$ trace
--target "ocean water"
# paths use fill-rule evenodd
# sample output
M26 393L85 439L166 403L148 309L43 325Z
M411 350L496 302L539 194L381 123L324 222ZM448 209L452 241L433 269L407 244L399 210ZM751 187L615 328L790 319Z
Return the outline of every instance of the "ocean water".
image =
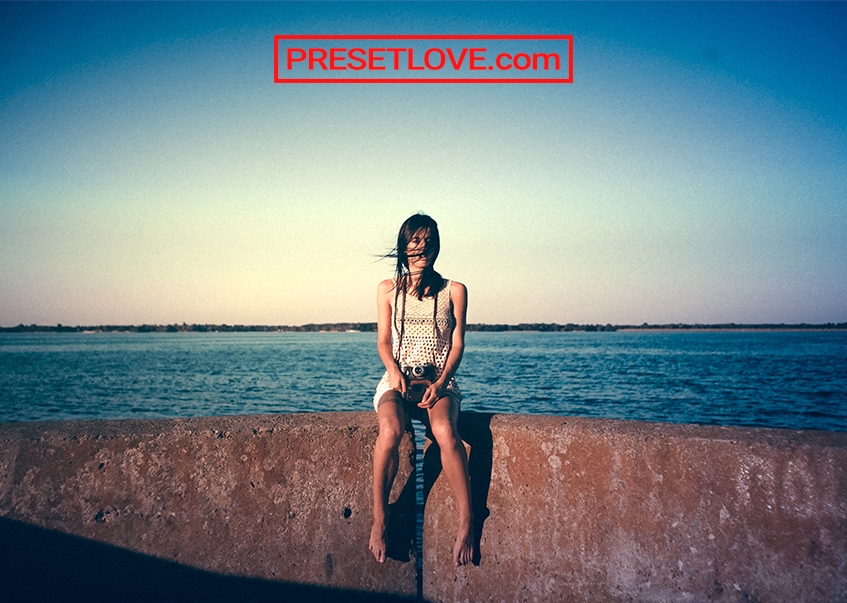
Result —
M847 332L790 332L635 332L584 333L468 332L466 351L457 379L465 395L463 409L489 412L566 415L652 421L847 431ZM375 333L50 333L20 334L0 334L0 422L58 420L175 417L291 412L371 410L373 391L383 371L376 350Z

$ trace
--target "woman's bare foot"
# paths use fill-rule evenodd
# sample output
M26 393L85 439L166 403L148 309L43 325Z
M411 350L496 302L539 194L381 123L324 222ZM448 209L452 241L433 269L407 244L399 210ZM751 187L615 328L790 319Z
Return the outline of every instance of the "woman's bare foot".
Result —
M453 550L453 555L454 565L458 567L466 565L471 562L473 554L473 536L470 524L466 527L461 525Z
M384 563L386 558L385 529L385 524L379 524L375 522L372 527L371 535L370 536L369 549L379 563Z

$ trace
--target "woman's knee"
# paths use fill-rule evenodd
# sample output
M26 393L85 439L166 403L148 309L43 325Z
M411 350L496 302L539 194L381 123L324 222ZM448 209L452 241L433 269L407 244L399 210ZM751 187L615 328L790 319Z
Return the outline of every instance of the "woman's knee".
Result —
M439 446L443 448L456 446L460 438L455 424L448 419L431 420L431 428L432 434Z
M380 427L377 442L383 446L394 448L399 447L403 437L405 430L399 423L392 423L380 424Z
M379 427L378 443L384 446L393 447L398 447L402 439L405 432L406 415L403 410L402 405L395 394L398 392L387 392L381 399L377 410Z
M377 440L379 444L385 447L395 448L399 446L405 433L405 428L403 418L397 415L381 416L379 422L379 432Z

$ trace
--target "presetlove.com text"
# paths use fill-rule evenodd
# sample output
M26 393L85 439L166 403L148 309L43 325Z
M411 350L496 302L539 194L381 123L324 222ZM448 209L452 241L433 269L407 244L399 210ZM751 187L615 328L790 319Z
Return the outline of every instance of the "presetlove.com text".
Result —
M331 35L327 36L305 35L277 35L275 39L274 63L275 83L573 83L573 35L503 35L481 36L436 35L428 36Z

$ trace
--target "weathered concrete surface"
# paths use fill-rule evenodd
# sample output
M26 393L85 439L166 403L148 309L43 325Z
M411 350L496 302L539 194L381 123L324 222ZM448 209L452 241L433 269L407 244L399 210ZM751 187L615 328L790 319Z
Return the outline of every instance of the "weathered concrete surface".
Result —
M414 532L413 491L408 480L412 443L404 442L401 471L394 489L393 549L396 560L376 565L366 548L370 528L372 451L377 429L374 413L333 413L168 420L3 424L0 433L0 600L33 600L33 592L92 594L112 599L117 584L123 600L385 600L415 596L415 562L408 554ZM466 414L460 424L471 451L470 464L477 516L482 520L478 565L454 570L449 562L456 525L452 497L443 477L431 489L425 512L423 597L429 601L847 601L847 434L670 425L566 418ZM438 467L436 447L429 448L425 461L426 487L431 486ZM51 576L59 590L37 590Z
M469 415L464 416L464 438L470 445L476 506L491 510L481 529L479 565L455 569L450 560L455 528L455 507L445 477L439 477L428 498L424 518L423 598L428 601L471 602L494 601L670 601L847 602L847 433L708 427L549 417Z
M0 424L0 512L6 532L19 534L25 526L39 526L154 557L220 575L241 576L328 587L343 592L391 593L410 597L416 596L415 559L377 564L367 550L371 521L372 448L378 431L374 413L317 413L305 414L162 420ZM401 451L401 467L391 500L397 500L410 473L411 441L407 438ZM412 489L407 546L395 543L396 556L408 558L414 531L414 498Z

